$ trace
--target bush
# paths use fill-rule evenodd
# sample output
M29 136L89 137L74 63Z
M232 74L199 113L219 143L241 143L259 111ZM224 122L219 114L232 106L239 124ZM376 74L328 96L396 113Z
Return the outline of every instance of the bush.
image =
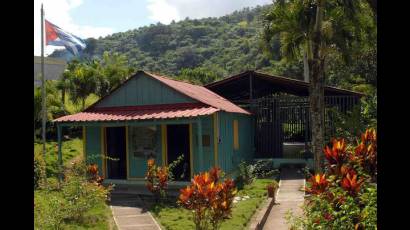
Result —
M279 187L279 183L275 180L274 180L269 184L267 185L268 195L270 197L271 197L275 198L275 194L277 190Z
M369 129L361 135L361 141L354 147L348 147L344 139L333 139L331 146L324 147L324 152L327 163L326 164L325 174L317 174L312 176L307 182L306 191L310 196L303 208L305 213L304 217L294 217L290 214L287 219L292 223L294 229L377 229L377 189L372 183L376 181L377 169L377 154L376 131L373 129Z
M111 186L107 187L102 186L99 180L95 180L96 178L94 174L89 174L88 178L85 173L95 166L86 166L84 162L80 161L75 163L71 168L66 171L64 181L59 182L54 178L49 178L47 189L41 191L42 193L42 197L47 197L47 200L35 203L35 223L36 229L61 229L62 224L72 221L78 223L84 222L84 215L99 204L105 203L111 190ZM95 172L98 176L98 168L95 167ZM37 198L40 199L39 195Z
M235 182L237 186L240 190L245 186L243 185L248 185L252 183L253 182L255 178L264 178L271 177L278 173L278 170L273 169L273 162L269 161L259 160L252 164L248 164L244 161L241 162L238 166L238 175L235 179Z
M191 184L184 189L180 189L180 195L178 200L178 204L186 209L191 210L193 214L193 220L197 230L208 230L210 225L212 229L219 229L223 220L231 215L233 200L236 193L236 189L233 180L229 179L225 179L222 183L219 180L222 172L219 168L215 167L208 172L202 173L199 175L195 175Z
M158 166L155 164L155 160L152 158L148 160L147 165L147 171L145 179L146 181L146 186L149 191L153 194L156 200L159 200L160 197L164 198L166 195L166 191L168 184L169 171L168 167L164 166L162 167Z
M62 229L62 225L67 215L67 211L65 207L66 207L64 199L57 196L46 191L47 195L47 203L39 202L35 203L34 208L34 225L35 229Z
M92 183L96 183L98 185L102 185L104 178L100 176L99 175L98 165L96 164L91 164L87 166L87 170L86 174L87 176L87 180Z
M254 168L254 173L255 177L260 178L266 178L274 176L278 174L280 172L276 169L273 169L273 163L272 161L262 160L257 160L253 166Z
M146 181L146 187L154 196L157 201L161 198L165 198L167 194L166 195L166 190L168 186L168 182L174 180L175 176L172 172L183 160L183 154L176 159L176 160L172 162L167 166L157 166L155 163L155 159L151 158L147 161L147 170L145 179Z
M46 176L46 165L44 160L41 154L34 154L34 189L36 189L42 186L45 178Z
M58 179L54 177L49 177L51 178L47 178L47 183L46 190L51 191L60 191L61 189L61 184L58 180Z
M62 190L63 197L66 202L66 208L67 214L66 219L77 221L81 221L84 214L88 211L94 206L103 201L107 200L108 196L108 190L98 184L94 183L87 182L84 178L80 177L70 177L64 184Z
M237 184L239 189L242 189L244 185L248 185L252 183L255 178L255 176L254 165L248 164L246 162L242 161L238 166L238 170L239 174L235 181L236 181Z

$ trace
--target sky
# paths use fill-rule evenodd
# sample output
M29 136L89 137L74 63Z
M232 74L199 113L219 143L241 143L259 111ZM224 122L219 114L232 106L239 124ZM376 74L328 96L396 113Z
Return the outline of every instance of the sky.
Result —
M219 17L241 9L245 7L254 7L258 5L270 4L273 0L34 0L34 55L40 55L41 49L40 37L41 25L40 13L41 3L43 3L46 19L66 31L85 39L91 37L96 38L101 37L118 32L123 32L143 26L159 23L168 24L173 20L177 22L186 18L197 19L207 17ZM56 49L60 49L65 47L45 46L45 56L49 55Z

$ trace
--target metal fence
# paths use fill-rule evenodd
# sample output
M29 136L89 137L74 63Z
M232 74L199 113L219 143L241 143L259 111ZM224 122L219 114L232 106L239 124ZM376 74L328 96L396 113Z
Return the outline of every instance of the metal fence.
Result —
M283 142L311 142L311 133L309 109L309 97L299 97L287 95L271 95L266 97L258 99L254 102L253 111L255 115L256 122L255 137L255 145L257 157L268 157L279 158L283 157ZM335 133L334 120L334 114L330 111L336 110L342 113L346 113L352 110L354 106L359 103L359 98L350 96L325 96L325 119L326 135L331 135Z

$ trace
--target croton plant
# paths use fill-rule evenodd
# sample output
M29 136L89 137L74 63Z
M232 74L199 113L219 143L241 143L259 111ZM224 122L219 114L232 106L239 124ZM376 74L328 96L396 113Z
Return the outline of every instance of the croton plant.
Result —
M377 206L376 202L377 190L375 184L377 181L377 152L376 131L373 129L368 129L361 136L355 145L347 145L345 139L341 138L332 140L331 146L325 146L323 150L326 161L325 165L326 169L324 174L316 174L307 180L306 193L310 195L307 200L304 206L305 215L301 218L290 217L293 221L294 228L298 226L303 229L364 229L377 229L376 220Z
M208 172L204 172L198 175L195 175L190 185L185 188L180 190L180 195L178 201L179 205L193 212L193 219L197 230L208 229L210 227L213 229L218 229L223 220L231 215L233 200L236 193L236 188L233 180L228 178L223 181L220 181L220 177L222 172L218 167L214 167Z
M103 177L99 176L99 174L98 165L94 163L87 166L87 177L89 182L93 182L99 185L101 185L104 179Z
M147 162L147 171L145 179L146 181L146 186L149 191L153 193L156 199L160 199L158 198L163 197L166 195L166 191L168 184L168 178L169 172L168 167L164 166L158 166L155 164L155 160L151 158Z

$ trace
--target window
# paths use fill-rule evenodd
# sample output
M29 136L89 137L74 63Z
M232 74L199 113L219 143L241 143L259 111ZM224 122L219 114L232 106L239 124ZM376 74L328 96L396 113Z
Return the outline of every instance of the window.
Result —
M233 123L233 140L234 150L238 150L239 148L239 141L238 124L238 120L234 120Z
M130 146L130 150L132 154L131 156L136 157L148 158L151 157L155 158L156 152L156 144L157 130L156 126L130 126L129 128L130 136L130 140L129 144Z

